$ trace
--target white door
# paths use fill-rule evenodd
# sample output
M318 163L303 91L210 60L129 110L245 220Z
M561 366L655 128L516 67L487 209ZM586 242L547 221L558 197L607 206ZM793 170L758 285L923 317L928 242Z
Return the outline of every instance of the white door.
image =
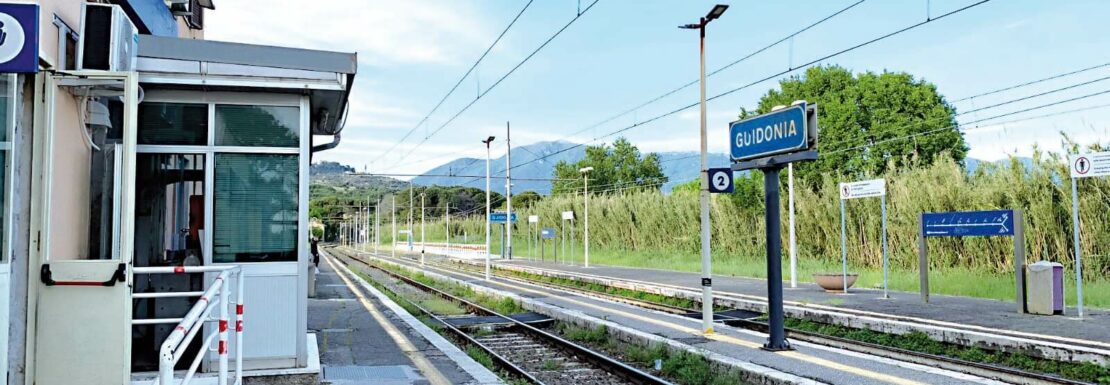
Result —
M134 74L87 71L78 76L43 74L35 127L44 127L43 135L35 135L32 229L32 283L35 301L32 375L37 385L86 384L121 384L130 382L131 306L130 298L132 238L137 81ZM107 126L92 113L83 114L90 99L94 102L123 107L121 116L113 116Z

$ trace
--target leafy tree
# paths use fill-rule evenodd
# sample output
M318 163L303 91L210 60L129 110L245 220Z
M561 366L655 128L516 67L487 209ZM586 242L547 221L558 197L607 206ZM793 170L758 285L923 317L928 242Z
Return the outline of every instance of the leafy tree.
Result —
M512 200L513 205L514 209L523 209L532 206L536 202L541 200L542 196L536 192L530 190L524 192L513 195Z
M835 173L857 178L881 173L890 165L932 164L938 157L949 157L960 163L965 158L968 148L962 135L956 128L955 109L937 91L936 86L903 72L863 73L854 76L849 70L838 66L810 67L804 75L781 80L779 90L771 90L760 99L757 112L742 110L740 116L744 117L769 112L774 106L788 105L797 100L804 100L818 105L820 159L797 166L795 171L802 180L812 184L817 182L822 174Z
M596 186L601 191L638 187L659 189L668 179L664 174L657 154L653 153L643 155L636 146L624 138L618 138L611 147L605 144L587 147L585 157L574 163L560 161L554 166L552 189L553 194L583 191L583 179L579 169L586 167L594 168L589 174L591 190Z

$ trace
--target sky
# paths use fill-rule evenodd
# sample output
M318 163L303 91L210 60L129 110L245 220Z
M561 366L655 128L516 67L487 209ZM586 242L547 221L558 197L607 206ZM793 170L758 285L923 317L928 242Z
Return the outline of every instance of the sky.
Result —
M391 174L419 173L459 157L485 157L484 138L494 135L493 157L504 154L506 124L511 126L512 148L540 141L559 140L593 144L613 141L617 130L645 151L696 151L699 145L697 107L652 119L698 101L698 87L689 87L621 116L616 116L698 78L698 34L675 26L697 22L716 2L667 0L597 0L538 0L523 10L528 0L388 0L267 1L223 0L206 17L206 39L358 53L359 64L341 145L314 158L345 163L361 171ZM935 86L959 112L991 107L958 116L973 158L988 160L1031 155L1035 148L1059 152L1063 134L1080 143L1106 142L1110 135L1110 91L1110 65L1035 85L964 100L969 96L1110 62L1108 48L1110 1L994 0L812 65L841 65L855 72L905 71ZM709 151L727 152L727 127L743 107L751 109L782 78L801 73L811 61L977 2L972 0L866 0L835 17L708 78L708 96L740 88L707 104ZM707 71L716 70L860 0L816 0L783 2L718 0L732 7L706 30ZM519 13L519 19L436 111L428 114ZM494 87L490 86L535 51L534 55ZM538 52L534 50L566 25L566 29ZM745 87L755 81L793 69L785 74ZM1040 108L1045 105L1074 98L1078 100Z

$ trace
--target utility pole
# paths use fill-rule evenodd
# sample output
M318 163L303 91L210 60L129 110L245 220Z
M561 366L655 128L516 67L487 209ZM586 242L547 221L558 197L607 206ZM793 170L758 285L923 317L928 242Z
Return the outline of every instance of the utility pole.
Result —
M727 5L716 5L705 17L701 17L698 24L689 24L678 27L685 29L697 29L699 33L700 71L700 186L699 196L700 216L700 234L702 269L702 284L703 289L702 308L703 332L707 334L713 333L713 311L712 278L710 244L709 185L707 151L706 106L705 46L705 31L708 23L720 17L728 7Z
M585 167L578 170L583 174L584 190L584 267L589 268L589 207L588 182L588 173L593 170L593 167Z
M409 182L410 197L409 201L410 205L409 218L408 228L409 232L409 239L411 240L414 235L413 216L414 206L414 195L413 188L411 180ZM413 252L412 246L410 241L409 244L409 252Z
M450 223L449 200L445 204L446 231L446 253L449 258L450 255L450 244L451 236Z
M374 250L375 254L379 254L380 238L380 207L383 202L380 196L375 208L375 216L374 229L375 241Z
M425 260L426 243L425 234L425 200L426 194L422 191L421 200L421 239L421 252L420 261L422 266L424 266Z
M510 260L512 259L512 201L511 162L511 151L510 128L509 122L506 122L506 180L507 204L505 229L506 235L506 256L502 256Z
M392 222L391 245L391 257L396 258L396 238L397 234L396 207L396 195L394 194L390 196L392 200L391 211Z
M486 178L485 231L485 244L486 248L485 267L485 280L489 282L491 274L491 249L491 225L490 221L491 207L490 176L490 146L495 137L490 135L486 140L483 141L487 148L486 171Z

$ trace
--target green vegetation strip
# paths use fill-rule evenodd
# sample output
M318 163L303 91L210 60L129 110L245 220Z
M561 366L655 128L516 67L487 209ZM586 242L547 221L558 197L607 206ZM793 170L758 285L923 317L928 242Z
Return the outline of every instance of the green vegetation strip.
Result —
M732 385L745 383L737 371L721 365L713 365L705 356L685 351L674 351L663 345L645 346L623 342L611 335L605 326L589 329L561 322L553 328L563 337L618 358L623 361L653 372L658 360L661 364L657 374L677 383L685 385Z
M1026 371L1051 374L1073 380L1110 385L1110 368L1092 363L1067 362L1033 357L1023 354L998 351L990 351L975 347L969 347L935 341L919 331L901 335L877 332L865 329L851 328L792 318L787 318L787 327L799 330L924 353L955 358L972 362L999 365ZM622 288L616 288L598 284L513 270L498 269L499 273L507 274L524 279L556 284L652 303L694 309L699 305L695 301Z
M785 323L788 328L831 336L941 356L951 357L968 361L1004 366L1026 371L1053 374L1072 380L1110 385L1110 368L1091 363L1076 363L1036 358L1021 354L986 350L976 347L969 347L939 342L920 332L915 332L899 335L825 324L810 321L788 318Z

